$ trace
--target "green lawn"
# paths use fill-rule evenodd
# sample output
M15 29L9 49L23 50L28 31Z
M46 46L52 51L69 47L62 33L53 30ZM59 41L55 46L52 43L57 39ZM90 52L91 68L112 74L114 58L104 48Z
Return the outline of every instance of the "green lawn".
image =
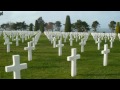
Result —
M22 43L21 40L19 46L15 46L15 40L11 46L11 52L9 53L6 52L6 45L3 44L4 42L2 35L0 38L0 79L12 79L13 77L13 73L11 72L5 72L5 66L7 66L13 64L12 59L12 55L16 55L19 54L20 56L21 63L27 63L28 67L27 69L21 70L21 78L24 79L119 79L120 77L120 42L117 37L113 45L113 47L110 51L108 58L108 66L104 67L103 64L103 56L101 53L101 51L104 47L104 41L102 41L101 46L101 50L97 51L97 45L93 39L91 35L89 37L85 47L85 52L83 53L80 52L81 47L78 43L81 41L77 42L74 40L73 46L71 47L69 44L68 38L66 43L64 43L63 51L63 55L62 56L58 56L58 48L56 48L54 49L52 44L48 40L45 35L42 34L36 46L36 50L33 51L33 59L32 61L28 61L27 56L27 51L23 50L25 49L23 48L27 46L27 42L31 40L30 39ZM71 55L71 48L78 48L77 49L77 53L81 55L81 57L78 61L77 59L77 76L73 77L71 77L71 62L68 62L66 57ZM110 42L106 42L108 43L109 46L110 44Z

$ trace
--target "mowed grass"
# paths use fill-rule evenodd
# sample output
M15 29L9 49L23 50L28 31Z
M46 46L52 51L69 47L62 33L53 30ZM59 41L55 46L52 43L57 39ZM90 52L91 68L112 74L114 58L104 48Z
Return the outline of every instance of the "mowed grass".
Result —
M53 48L53 46L51 43L43 33L42 35L41 35L35 50L33 52L33 59L32 61L28 61L27 51L23 50L25 49L23 48L27 46L27 42L31 40L31 38L23 43L22 44L21 40L19 46L15 46L15 40L11 46L11 52L7 53L6 50L6 45L3 44L4 42L2 35L0 38L0 79L13 79L13 73L11 72L5 72L5 66L11 65L13 64L12 59L12 55L20 55L20 62L23 63L27 63L28 67L27 69L21 70L21 78L24 79L119 79L120 77L120 42L117 37L114 42L113 47L110 51L108 58L108 66L104 67L103 64L103 56L100 51L104 49L104 41L102 41L101 46L101 50L97 50L97 45L93 39L91 35L89 37L85 47L85 52L81 53L81 47L79 44L80 40L77 42L76 43L75 39L72 47L69 45L69 41L68 38L66 43L64 43L64 46L62 50L63 52L62 56L58 56L58 48ZM82 57L78 60L77 61L77 74L75 77L71 77L71 62L68 62L66 57L71 55L71 48L78 48L77 49L77 54L80 54L81 56ZM110 47L110 43L108 40L107 43Z

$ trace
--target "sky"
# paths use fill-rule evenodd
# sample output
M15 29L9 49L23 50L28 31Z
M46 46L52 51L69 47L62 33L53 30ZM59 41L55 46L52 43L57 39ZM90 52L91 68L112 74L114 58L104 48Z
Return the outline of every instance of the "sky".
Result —
M42 17L45 22L52 22L61 21L62 24L64 24L66 19L66 16L69 15L71 20L71 23L73 23L77 21L78 20L86 21L91 27L92 23L92 22L97 20L100 24L100 27L103 28L108 28L108 23L109 25L110 21L113 21L120 22L120 11L3 11L3 15L1 16L0 17L0 25L4 23L11 22L21 22L25 21L27 25L28 24L32 23L35 24L35 20L36 20L40 17Z

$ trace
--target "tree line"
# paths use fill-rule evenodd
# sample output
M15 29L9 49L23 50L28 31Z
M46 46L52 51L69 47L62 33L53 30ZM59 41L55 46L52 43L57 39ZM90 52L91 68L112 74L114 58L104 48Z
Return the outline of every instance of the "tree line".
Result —
M43 17L41 17L36 20L35 21L35 25L32 23L31 22L28 26L25 22L26 21L21 22L11 23L2 24L1 27L2 28L6 30L8 28L12 30L17 30L21 29L19 30L24 30L28 29L30 31L36 31L41 30L39 31L44 32L46 30L50 31L49 30L53 31L55 29L56 31L60 31L60 30L62 26L62 24L60 21L56 21L55 23L51 22L47 23L41 18ZM93 21L92 26L91 24L91 28L90 27L86 21L78 20L74 23L71 23L71 20L69 15L66 16L65 24L64 23L63 25L65 25L65 29L63 30L66 32L78 31L79 32L88 32L90 29L93 29L94 32L97 32L97 28L101 27L100 26L100 23L97 21ZM119 22L111 21L110 22L108 25L112 33L117 32L115 33L120 33L120 24Z

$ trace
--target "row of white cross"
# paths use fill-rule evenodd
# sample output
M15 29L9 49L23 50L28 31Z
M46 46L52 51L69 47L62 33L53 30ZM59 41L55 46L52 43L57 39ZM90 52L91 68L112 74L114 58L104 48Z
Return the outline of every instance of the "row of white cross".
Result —
M5 69L6 72L10 72L13 71L14 75L14 79L19 79L21 78L20 74L20 70L25 69L27 68L27 64L26 63L20 64L20 56L18 55L13 55L13 65L10 66L6 66ZM67 57L67 61L71 61L71 75L72 77L76 76L77 73L76 68L76 60L79 59L80 59L80 54L76 54L77 52L76 48L72 48L71 51L71 56L69 56ZM36 49L35 48L36 43L37 44L40 34L39 34L34 37L39 37L36 39L33 38L32 41L28 42L28 47L25 47L24 50L28 50L28 60L31 61L32 59L32 50ZM56 37L52 37L54 38L51 37L53 39L53 48L58 47L58 55L61 56L62 54L62 46L63 48L64 44L62 44L62 38L61 36L59 37L60 41L59 39L57 46L56 43ZM106 43L104 46L104 50L100 52L103 54L104 54L103 62L103 66L107 66L108 54L110 51L108 48L108 46ZM81 46L81 52L85 51L84 50L84 46L86 43L88 37L84 37L86 38L82 38L80 43L79 43ZM70 33L70 38L69 40L71 41L70 44L72 47L72 41L73 39L71 34ZM98 44L100 42L100 38L98 36L98 42L97 40ZM7 42L10 40L6 40L5 45L6 43ZM33 46L30 45L33 43ZM97 46L100 47L100 45ZM49 36L47 36L48 37L49 39Z
M27 40L27 38L26 39L25 38L23 38L26 35L27 37L32 37L34 35L36 36L37 32L29 32L27 31L27 32L19 32L19 33L18 32L12 32L12 31L9 31L7 32L7 31L3 32L4 38L5 39L4 45L7 45L7 52L10 52L10 44L12 44L12 42L11 43L9 38L10 37L10 34L9 33L12 33L12 35L16 35L16 39L13 38L13 40L15 40L16 41L16 46L19 46L19 41L20 39L19 36L21 34L21 37L22 37L22 43L24 43L24 39ZM35 43L37 43L36 41L38 40L35 40ZM10 32L8 33L8 32ZM17 34L16 34L17 33ZM34 39L34 38L33 38ZM37 38L36 39L37 39Z
M21 79L21 75L20 77L21 73L20 75L20 70L25 69L27 68L27 64L26 63L20 64L20 56L18 55L13 55L13 65L9 66L6 66L5 69L6 72L10 72L13 71L14 77L14 79ZM76 60L79 59L80 59L80 54L76 54L77 52L76 48L72 48L71 51L71 56L69 56L67 57L67 61L71 61L71 76L73 77L77 75L76 64ZM104 54L103 65L103 66L107 66L108 54L110 51L108 48L108 46L106 43L104 46L104 50L100 53Z
M27 63L20 64L20 56L18 55L14 55L12 56L13 60L13 65L7 66L5 66L5 71L8 72L12 72L13 70L13 75L14 77L12 78L17 79L21 79L21 75L20 72L22 69L26 69L27 67ZM32 38L32 41L28 42L28 47L25 47L24 50L28 50L28 61L31 61L32 59L32 50L35 50L35 46L37 43L41 34L40 32L36 34L35 38ZM33 43L33 47L32 45ZM9 40L9 39L8 38L8 40ZM6 43L5 42L5 44L6 44Z

